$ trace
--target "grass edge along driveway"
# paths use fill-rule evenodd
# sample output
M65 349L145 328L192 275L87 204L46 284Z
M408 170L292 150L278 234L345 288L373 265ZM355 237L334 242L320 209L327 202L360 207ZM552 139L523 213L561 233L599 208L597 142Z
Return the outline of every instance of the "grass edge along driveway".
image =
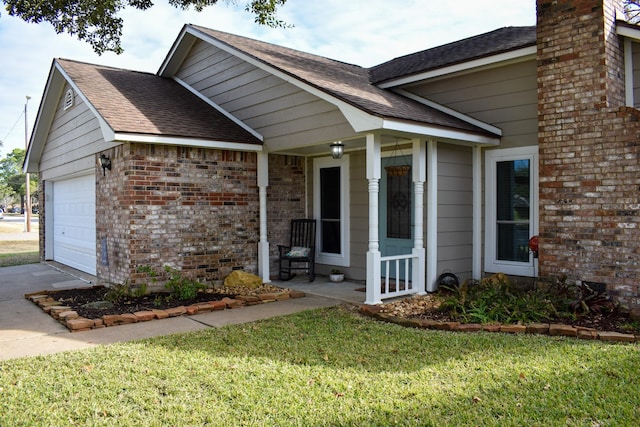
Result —
M361 317L345 307L316 310L257 322L47 356L0 362L0 426L134 425L157 426L173 425L384 426L393 425L574 425L578 426L633 425L640 419L640 346L550 337L486 333L459 333L410 329Z

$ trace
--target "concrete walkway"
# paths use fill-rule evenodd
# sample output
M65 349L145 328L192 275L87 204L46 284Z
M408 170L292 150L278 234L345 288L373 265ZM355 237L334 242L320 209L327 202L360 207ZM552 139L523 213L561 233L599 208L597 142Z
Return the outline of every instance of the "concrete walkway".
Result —
M71 350L83 349L106 344L200 330L290 314L309 309L334 306L344 302L360 303L364 302L364 293L355 291L360 285L345 282L337 284L323 281L319 276L312 284L303 279L273 284L303 291L308 295L303 298L287 300L236 309L204 313L191 316L184 316L72 333L23 296L28 293L40 291L94 286L95 277L59 265L42 263L21 266L0 268L0 360L56 353Z

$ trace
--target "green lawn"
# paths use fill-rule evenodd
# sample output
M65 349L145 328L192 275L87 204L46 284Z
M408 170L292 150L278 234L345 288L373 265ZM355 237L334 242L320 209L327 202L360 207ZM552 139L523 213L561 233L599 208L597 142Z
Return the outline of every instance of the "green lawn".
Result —
M559 425L583 426L636 425L640 417L640 346L537 336L519 336L491 333L457 333L411 329L363 318L341 307L313 311L252 323L50 356L0 362L0 426L136 425L153 426L247 425L252 426L314 426L465 425L536 426Z
M0 268L5 267L26 264L39 263L39 244L38 240L7 240L3 239L0 243ZM0 234L7 233L24 233L24 224L20 223L11 223L4 221L0 221ZM32 230L37 236L38 226L34 224Z
M37 263L40 261L39 257L39 253L36 248L36 251L31 251L11 253L5 253L7 254L0 253L0 267L6 267L27 264ZM2 242L3 245L8 242Z

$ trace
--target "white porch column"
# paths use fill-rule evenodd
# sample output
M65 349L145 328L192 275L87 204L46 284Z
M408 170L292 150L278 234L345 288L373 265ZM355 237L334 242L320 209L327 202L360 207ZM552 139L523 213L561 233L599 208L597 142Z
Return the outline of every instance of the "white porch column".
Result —
M379 248L379 184L381 176L381 143L379 135L368 134L366 137L366 175L368 182L369 204L369 233L368 242L366 280L366 297L365 304L381 304L381 254Z
M437 238L438 224L437 216L438 214L438 194L437 196L438 186L437 178L438 176L437 141L431 138L427 143L427 172L428 176L427 181L427 241L426 274L426 290L433 293L436 289L437 272L438 246Z
M424 141L417 139L413 139L413 174L415 208L414 213L414 220L415 224L414 231L414 246L412 250L413 255L417 257L417 262L413 265L412 276L412 282L417 285L418 295L422 295L426 294L425 287L425 266L424 229L423 223L424 213L424 183L426 179L426 145Z
M268 153L264 152L257 152L257 182L259 190L259 224L258 263L259 274L264 283L270 283L270 278L269 245L267 233L267 198L268 176Z
M473 188L473 204L472 213L473 217L472 246L472 278L478 280L481 278L482 264L482 191L481 158L482 152L480 146L474 146L472 150L472 166Z

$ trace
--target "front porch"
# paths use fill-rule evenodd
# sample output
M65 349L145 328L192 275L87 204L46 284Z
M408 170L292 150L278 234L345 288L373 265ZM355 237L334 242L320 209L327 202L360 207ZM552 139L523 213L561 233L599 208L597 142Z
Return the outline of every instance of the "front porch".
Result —
M452 141L440 143L434 138L403 138L400 146L406 155L395 156L400 137L384 138L376 134L367 134L362 138L348 141L349 150L338 159L323 155L320 147L297 153L303 159L305 181L302 187L304 210L299 216L318 220L316 268L320 275L327 275L331 269L338 268L367 289L352 296L348 298L358 303L381 304L384 300L435 291L437 278L443 271L462 273L464 277L479 277L481 254L481 144L466 145ZM281 169L271 167L268 153L258 153L258 183L260 198L259 274L265 282L276 275L272 265L274 245L287 242L281 235L278 241L268 241L272 229L281 230L284 222L279 216L276 224L267 213L269 202L270 173ZM407 161L409 172L403 176L401 189L392 188L384 162L395 162L396 157ZM394 219L401 214L405 215L400 223L405 229L392 228ZM306 289L295 287L300 290L313 292L320 288L315 281ZM333 211L323 208L324 203L332 203ZM400 191L402 198L395 199L393 191ZM285 180L276 175L276 185ZM335 289L335 285L327 284L327 289ZM402 208L394 211L396 203ZM324 226L329 232L323 233Z
M339 300L343 302L357 304L364 304L365 298L365 292L356 289L365 289L365 283L350 282L346 280L342 282L338 283L331 282L327 276L317 276L314 282L309 282L307 276L301 274L288 281L274 281L270 283L276 286L301 291L307 294Z

